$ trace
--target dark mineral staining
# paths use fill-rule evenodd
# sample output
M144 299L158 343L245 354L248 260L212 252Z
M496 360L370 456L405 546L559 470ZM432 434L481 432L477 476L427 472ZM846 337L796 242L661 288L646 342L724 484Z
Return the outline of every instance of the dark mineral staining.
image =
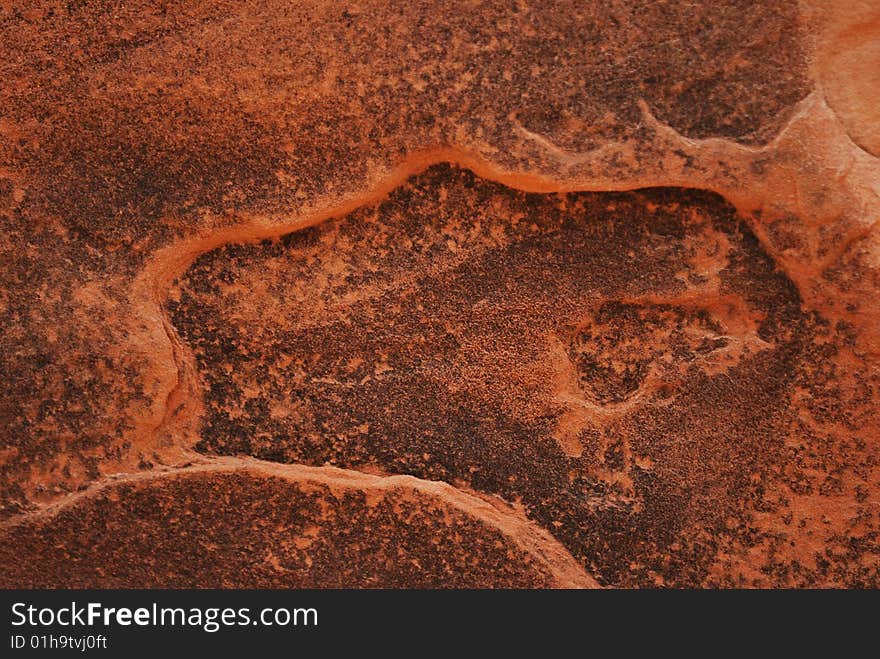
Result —
M517 192L448 166L437 166L409 181L380 204L277 241L225 247L201 256L181 281L169 308L174 324L193 349L205 388L206 412L199 451L218 454L246 454L273 461L376 469L457 483L523 503L529 516L554 534L604 583L622 585L698 585L706 576L729 518L746 518L782 452L782 435L791 415L788 399L815 321L802 311L796 289L778 272L745 225L719 197L698 191L659 189L628 193L537 195ZM582 457L569 457L556 440L562 416L574 409L587 409ZM690 280L697 263L704 276L696 289ZM616 402L631 405L606 416Z
M615 303L603 303L588 325L579 329L568 343L569 356L577 368L582 384L592 398L602 404L623 402L642 387L652 368L667 367L676 362L691 362L699 355L705 355L728 344L728 340L716 334L724 332L719 323L703 310L690 312L668 305L643 305Z
M547 587L554 583L545 570L498 532L425 495L403 488L368 495L356 489L333 490L317 483L293 483L280 478L240 471L185 474L166 479L114 485L44 521L34 520L0 534L0 558L5 566L0 582L3 587L137 588L388 588Z
M623 179L638 173L645 159L658 157L637 103L643 99L658 118L690 137L720 136L743 142L767 142L810 89L795 3L696 2L684 13L676 3L635 0L573 5L570 1L460 3L442 0L394 5L369 1L345 13L332 2L223 2L200 0L179 3L33 0L0 8L0 190L2 284L9 294L0 371L10 382L3 405L4 430L18 451L3 463L0 479L0 517L21 512L57 489L66 492L88 482L96 466L126 458L164 398L166 384L152 376L158 366L127 343L138 308L152 301L132 299L132 282L159 249L253 214L277 214L362 192L408 154L446 143L486 155L506 169L563 175L551 161L539 163L524 129L571 151L588 150L614 139L628 142L638 154L633 164L616 161ZM102 289L86 309L79 293L98 282ZM370 282L376 273L351 271L352 281ZM60 401L53 409L35 409L43 400Z

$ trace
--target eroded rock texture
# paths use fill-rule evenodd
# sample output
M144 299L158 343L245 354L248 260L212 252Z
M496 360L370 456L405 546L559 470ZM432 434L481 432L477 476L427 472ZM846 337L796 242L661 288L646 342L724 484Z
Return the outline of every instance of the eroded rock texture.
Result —
M340 488L302 478L298 482L243 470L232 472L197 472L115 485L84 501L71 504L48 523L33 523L0 541L0 555L9 567L0 578L4 587L28 587L123 588L133 583L160 588L333 588L546 587L555 583L549 570L499 531L446 504L406 486L378 492L368 486ZM21 550L26 551L30 560L20 563Z
M380 204L273 241L220 248L197 259L171 297L171 318L199 365L206 411L198 451L229 455L247 454L268 461L374 469L445 481L522 503L529 518L551 531L602 583L692 585L704 581L720 549L741 554L768 540L764 532L748 533L757 505L781 518L792 514L790 504L768 493L777 485L806 477L786 443L803 395L822 408L839 404L818 365L834 359L843 336L821 316L805 312L794 284L778 270L731 207L713 194L663 188L635 193L526 194L480 180L470 173L440 165L407 182ZM831 477L832 464L819 458L816 466ZM870 467L864 457L849 467Z
M868 3L638 2L357 3L311 2L0 2L0 300L3 445L0 450L0 549L6 586L863 586L880 586L880 306L880 168L877 139L879 12Z

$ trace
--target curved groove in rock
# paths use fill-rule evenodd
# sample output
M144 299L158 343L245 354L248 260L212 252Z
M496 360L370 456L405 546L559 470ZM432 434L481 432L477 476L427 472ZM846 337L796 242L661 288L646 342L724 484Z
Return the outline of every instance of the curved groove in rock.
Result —
M408 475L379 476L358 471L327 466L320 467L281 464L243 457L206 458L199 456L199 463L158 472L145 472L109 477L84 490L52 504L38 512L14 518L0 525L0 530L7 534L14 533L17 526L26 523L50 521L62 511L116 484L135 482L155 481L187 474L225 473L243 470L255 475L279 477L292 482L308 481L327 486L332 490L356 490L364 492L385 492L397 488L410 489L437 499L499 532L546 568L559 588L599 588L600 586L556 539L526 518L523 514L496 497L483 496L454 487L445 482L424 480Z
M815 94L803 101L786 126L768 145L758 148L715 138L696 140L684 137L655 119L645 104L641 104L645 120L668 152L674 146L704 163L726 163L745 179L717 172L695 180L693 174L668 172L663 177L654 172L626 179L580 180L575 176L568 179L500 169L478 154L453 146L440 146L411 154L386 175L375 188L335 203L318 204L295 215L283 217L251 217L230 227L194 236L166 247L156 252L135 283L133 293L136 298L147 302L152 318L158 320L166 347L166 360L174 365L177 375L168 389L164 408L158 421L148 421L139 432L140 440L134 444L156 446L173 461L179 450L193 446L198 439L196 430L202 407L193 357L180 340L164 308L164 302L173 283L199 255L229 243L248 243L276 237L319 224L328 219L343 216L361 207L380 201L409 178L438 163L448 162L470 170L480 177L526 192L622 191L655 186L686 186L706 189L721 194L744 213L761 241L771 254L778 256L751 211L769 205L774 190L756 174L750 174L752 163L779 150L785 150L802 125L836 119ZM811 295L803 277L797 277L797 265L780 259L780 266L791 274L806 300ZM796 194L788 200L772 199L795 212L803 212L802 199Z
M836 111L818 76L812 93L794 108L772 142L753 147L722 138L692 139L657 120L646 102L640 102L645 133L654 132L653 141L636 145L615 141L584 152L560 146L543 134L528 130L513 113L503 129L518 132L524 141L506 162L519 161L525 171L502 170L492 160L498 152L492 141L452 131L462 146L441 145L409 153L397 167L387 170L379 183L354 179L348 198L324 198L291 214L225 216L217 223L231 222L235 225L187 236L153 254L131 289L132 336L117 339L116 348L135 347L147 356L137 366L158 373L143 399L146 403L127 416L136 420L134 429L120 431L122 448L93 468L97 475L110 469L135 470L138 450L159 452L165 466L193 458L189 450L197 437L202 404L193 357L167 316L163 303L173 282L198 255L227 243L256 241L289 233L376 201L409 176L441 161L452 162L516 189L538 192L627 190L652 186L677 186L715 191L741 210L772 260L793 279L807 307L827 312L828 320L853 321L859 355L880 356L880 312L874 290L880 268L878 230L880 161L854 142L845 115ZM868 23L856 21L850 31L839 31L829 44L863 44ZM181 152L199 150L199 140L184 143ZM543 131L547 124L524 122L536 131ZM82 130L81 122L72 121L74 136ZM89 187L71 187L75 197ZM796 238L786 246L785 232ZM163 139L161 131L145 139ZM102 482L90 472L84 479ZM42 501L51 501L55 494L46 493ZM79 213L87 224L91 214ZM66 156L75 166L79 158ZM802 7L820 3L806 0ZM129 142L121 139L123 153ZM205 182L197 175L195 186Z
M687 187L717 192L740 210L768 252L792 278L806 302L817 300L812 287L816 271L803 261L777 250L762 227L763 220L752 211L767 210L776 217L788 213L812 218L815 227L838 220L839 213L799 194L798 188L838 162L843 164L845 192L859 210L869 209L871 199L880 195L869 183L880 166L862 151L841 153L837 147L819 153L820 169L805 173L789 162L789 150L801 151L801 133L825 134L824 144L834 145L841 126L816 93L803 100L781 132L768 145L758 148L714 138L699 140L686 138L658 122L643 105L645 121L655 133L658 152L680 153L698 163L698 167L646 163L643 169L628 177L578 175L583 162L568 175L503 170L478 153L459 147L443 145L411 153L370 190L339 199L323 200L294 214L263 216L242 216L234 225L194 235L157 250L134 282L130 296L141 305L138 311L149 342L156 347L155 360L169 375L162 408L144 417L132 437L132 447L155 450L167 464L182 464L196 440L201 407L192 355L180 340L163 307L171 285L199 255L228 243L249 243L288 234L380 201L408 178L444 161L472 171L478 176L520 191L546 193L586 191L623 191L656 186ZM756 164L779 161L780 172L769 178ZM873 224L871 211L854 214L862 229ZM608 154L598 151L584 160L597 167ZM620 146L617 154L627 158L626 145ZM119 466L128 471L128 462Z
M577 178L554 178L540 174L503 170L478 154L455 146L441 146L412 153L389 172L375 188L335 203L316 204L313 208L285 217L250 217L235 225L182 240L157 251L142 271L132 289L133 297L148 304L147 319L159 320L168 360L174 364L177 371L176 382L167 390L166 405L157 420L147 420L137 434L136 445L148 443L157 435L167 444L189 444L178 429L191 423L200 408L192 381L194 370L192 362L166 315L163 305L171 285L199 255L229 243L248 243L277 237L310 227L379 201L409 178L436 164L447 162L472 171L479 177L525 192L550 193L589 191L625 191L650 187L687 187L715 192L729 201L741 212L764 246L797 285L804 300L809 302L814 296L809 285L816 271L782 255L768 239L753 211L774 204L782 207L777 211L810 217L798 193L787 199L777 197L777 191L759 175L751 171L753 163L797 143L799 130L831 122L842 133L838 119L815 92L801 102L785 126L769 144L763 147L743 145L719 138L697 140L686 137L655 119L644 102L640 103L646 122L656 132L659 144L666 143L666 151L682 150L703 163L724 163L723 172L700 176L680 172L650 173L625 179L615 178L582 180ZM849 160L849 167L860 153L872 161L852 185L857 193L872 192L880 208L880 189L873 190L865 183L874 172L880 179L880 162L852 144L858 153ZM842 248L828 257L830 265L862 236L868 235L876 222L870 214ZM735 170L742 178L731 176L727 169Z

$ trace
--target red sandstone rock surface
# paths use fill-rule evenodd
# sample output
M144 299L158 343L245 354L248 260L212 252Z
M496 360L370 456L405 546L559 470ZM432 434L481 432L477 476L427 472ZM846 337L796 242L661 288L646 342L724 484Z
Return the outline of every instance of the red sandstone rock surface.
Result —
M880 203L880 13L869 3L622 2L410 3L260 2L0 2L0 318L1 328L0 562L6 587L597 587L877 587L880 583L880 234L876 228Z

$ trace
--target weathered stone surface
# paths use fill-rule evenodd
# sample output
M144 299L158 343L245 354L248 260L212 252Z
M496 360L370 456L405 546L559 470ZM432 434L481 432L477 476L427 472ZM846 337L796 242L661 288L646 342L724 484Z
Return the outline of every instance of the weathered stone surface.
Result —
M440 165L408 181L377 205L270 242L227 246L199 257L170 296L171 319L196 361L206 411L197 450L228 455L247 454L267 461L373 469L454 483L523 503L528 516L558 538L603 584L692 586L713 580L709 574L720 549L741 556L766 541L766 533L742 533L754 524L756 509L785 518L794 511L774 490L804 479L817 489L842 466L829 455L816 456L811 475L788 445L806 398L820 420L831 422L840 399L827 368L841 360L846 331L803 309L796 287L775 266L734 210L715 195L678 189L654 189L633 193L527 194L481 180L468 172ZM822 582L829 575L815 566L787 565L802 583ZM874 577L835 561L828 567L856 584ZM853 422L871 408L868 400L850 403L839 418ZM847 469L870 469L871 453L855 451ZM776 531L797 544L812 542L796 528ZM877 375L858 362L865 385L876 386ZM824 439L841 452L848 437L842 434ZM854 502L850 524L871 510ZM768 559L761 571L777 569Z
M423 588L584 586L590 582L558 580L544 564L499 532L467 514L403 482L392 488L379 488L375 482L323 483L301 477L291 482L288 474L273 475L246 467L233 470L187 471L162 478L147 478L112 484L80 501L73 502L47 519L28 520L0 539L0 555L6 567L0 580L4 587L124 588L133 584L157 588L200 588L419 587Z
M8 585L219 584L229 577L215 572L201 584L165 573L128 572L109 582L124 554L77 555L76 532L103 548L97 517L117 519L123 543L153 536L155 557L186 555L187 548L157 532L155 517L138 512L152 500L186 514L173 493L190 488L221 499L231 478L248 480L235 505L256 511L266 491L303 509L336 496L319 534L328 551L346 552L337 524L349 514L370 520L382 508L355 502L380 479L416 475L418 493L403 496L419 521L415 535L377 521L360 546L380 555L388 538L455 537L424 569L344 574L307 566L307 553L289 554L291 574L248 563L256 583L332 585L347 577L363 585L878 585L880 278L877 48L880 22L872 3L651 2L572 3L362 3L347 8L331 2L6 2L0 2L0 374L3 378L0 508L4 557L78 555L79 573L36 579L36 563L17 564ZM191 531L228 538L229 517L193 511ZM325 464L343 466L351 480L345 497L326 493ZM252 528L241 540L269 547L298 532Z

